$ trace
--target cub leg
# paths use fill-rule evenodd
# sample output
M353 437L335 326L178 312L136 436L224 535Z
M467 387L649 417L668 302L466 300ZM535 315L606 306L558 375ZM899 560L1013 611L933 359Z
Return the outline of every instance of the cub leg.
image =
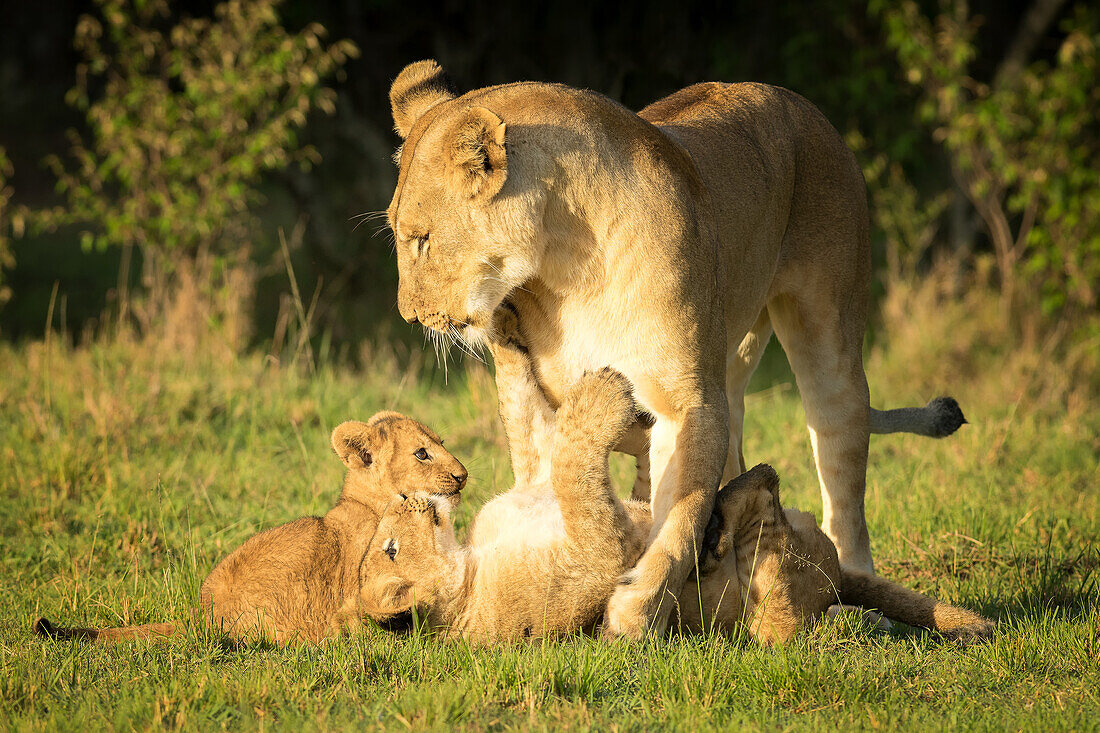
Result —
M737 348L730 351L727 357L726 376L726 392L730 414L730 427L729 446L722 483L724 484L747 470L742 447L744 413L745 415L744 396L749 380L756 369L773 331L768 313L766 309L760 313L755 324L743 338Z
M599 564L613 563L617 568L615 575L622 571L624 548L632 525L622 502L615 493L610 480L608 458L611 451L634 420L634 403L631 383L617 371L607 368L592 374L585 374L567 393L558 413L551 473L553 488L561 510L567 536L575 548L581 548Z
M864 509L864 500L869 437L869 394L862 359L865 297L821 297L800 299L793 296L779 295L768 302L768 310L777 335L793 369L805 412L823 498L823 529L836 546L842 565L871 572L873 567Z

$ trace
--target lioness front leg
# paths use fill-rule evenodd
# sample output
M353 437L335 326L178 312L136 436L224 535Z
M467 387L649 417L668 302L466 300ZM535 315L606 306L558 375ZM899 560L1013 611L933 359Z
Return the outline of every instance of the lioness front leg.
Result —
M537 380L515 310L510 303L505 303L494 312L493 333L489 346L494 361L499 413L504 426L514 474L517 485L527 485L549 476L551 451L555 421L555 414Z
M655 489L651 503L654 522L650 545L634 569L625 574L608 604L604 628L606 634L637 639L648 633L664 633L676 599L687 577L695 567L728 449L728 410L725 397L719 388L708 391L709 398L673 417L659 415L651 432L650 463Z

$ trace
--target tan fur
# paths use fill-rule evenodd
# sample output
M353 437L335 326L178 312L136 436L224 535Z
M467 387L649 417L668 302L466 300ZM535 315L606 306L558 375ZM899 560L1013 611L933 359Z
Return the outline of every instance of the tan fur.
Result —
M333 449L348 468L339 502L323 517L305 517L255 535L215 566L201 586L198 621L237 640L264 639L282 644L294 641L318 641L339 632L342 625L353 628L358 617L341 611L358 596L360 562L383 512L396 493L427 492L450 506L456 504L467 477L466 469L443 446L440 437L425 426L396 412L381 412L367 422L345 421L332 432ZM57 628L42 618L34 624L38 633L55 637L107 642L131 638L163 638L180 632L185 626L176 622L106 629Z
M495 309L508 297L524 326L539 383L555 407L583 372L610 365L631 379L638 402L653 417L638 495L650 493L655 532L628 585L618 588L608 606L608 628L632 638L665 627L670 609L662 599L683 589L720 481L742 473L741 440L744 389L774 328L792 365L803 400L824 498L824 527L846 565L872 570L863 501L871 413L862 357L870 268L866 198L860 168L838 134L816 108L793 92L760 84L698 84L634 113L598 94L554 84L516 83L452 95L448 87L429 103L394 105L395 122L403 137L398 183L387 214L397 242L400 314L437 331L458 332L470 342L486 339ZM429 61L410 66L394 81L393 94L417 85ZM500 395L514 390L505 376L497 378Z
M548 487L538 478L489 503L479 514L468 545L457 544L446 505L423 493L400 499L383 516L362 564L359 609L382 622L411 612L452 634L486 642L589 631L598 623L622 573L642 553L652 523L648 508L635 501L622 502L614 494L608 476L607 455L635 419L629 381L610 369L583 377L568 393L558 413ZM963 609L952 607L870 575L841 570L835 548L810 515L779 507L777 475L768 466L759 466L728 483L719 493L713 517L713 540L681 594L664 599L674 610L674 621L682 630L734 632L742 626L763 643L783 641L825 614L830 605L842 601L878 608L897 620L938 630L949 636L983 637L993 632L992 622Z
M408 65L392 86L390 92L391 107L395 121L395 131L403 138L407 136L412 126L419 117L433 105L454 96L450 81L440 66L435 61L427 60Z

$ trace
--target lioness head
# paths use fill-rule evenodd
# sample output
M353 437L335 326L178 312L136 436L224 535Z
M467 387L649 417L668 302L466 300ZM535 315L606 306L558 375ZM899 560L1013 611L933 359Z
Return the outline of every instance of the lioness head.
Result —
M468 475L463 465L444 448L442 439L423 424L395 412L379 412L366 422L352 421L344 422L335 428L331 437L333 449L348 468L343 496L365 504L380 515L396 492L410 494L420 491L440 496L456 506Z
M452 566L447 560L457 546L449 513L450 505L439 497L423 492L396 496L381 518L373 539L360 565L361 608L368 616L381 623L390 622L413 611L424 618L439 599Z
M548 160L519 132L511 131L500 113L478 103L480 96L456 98L444 72L435 61L422 61L406 67L392 84L390 95L396 131L405 139L399 153L399 180L387 214L395 239L399 273L398 307L402 316L410 323L420 322L429 329L473 341L481 340L491 325L492 313L505 297L537 272L545 245L542 222L546 199Z

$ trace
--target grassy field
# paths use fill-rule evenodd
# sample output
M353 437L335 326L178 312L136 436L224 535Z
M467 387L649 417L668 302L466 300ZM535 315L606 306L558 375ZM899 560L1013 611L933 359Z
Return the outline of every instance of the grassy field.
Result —
M95 626L178 618L193 604L202 578L217 560L254 532L305 514L323 513L338 494L342 467L328 446L328 433L337 422L392 407L434 425L471 472L459 521L463 525L486 498L509 487L510 474L489 371L478 363L451 369L448 379L415 350L366 349L354 369L347 358L321 357L314 373L255 355L227 358L112 341L71 349L55 342L0 346L0 564L0 727L13 729L190 728L511 728L686 729L743 725L749 728L1100 729L1100 541L1100 417L1088 390L1048 395L1038 366L983 353L981 333L945 322L896 334L892 348L879 344L868 357L875 406L921 403L950 385L972 422L947 441L894 436L873 438L866 505L879 572L996 618L1000 628L993 642L961 647L903 627L882 635L843 617L777 649L740 639L676 638L634 647L582 638L483 650L418 634L395 636L379 631L319 648L232 647L201 636L100 648L36 639L28 630L37 615ZM784 376L778 359L755 383L748 401L746 457L774 464L783 479L786 503L820 512L820 499L797 392ZM624 486L627 465L616 462Z

